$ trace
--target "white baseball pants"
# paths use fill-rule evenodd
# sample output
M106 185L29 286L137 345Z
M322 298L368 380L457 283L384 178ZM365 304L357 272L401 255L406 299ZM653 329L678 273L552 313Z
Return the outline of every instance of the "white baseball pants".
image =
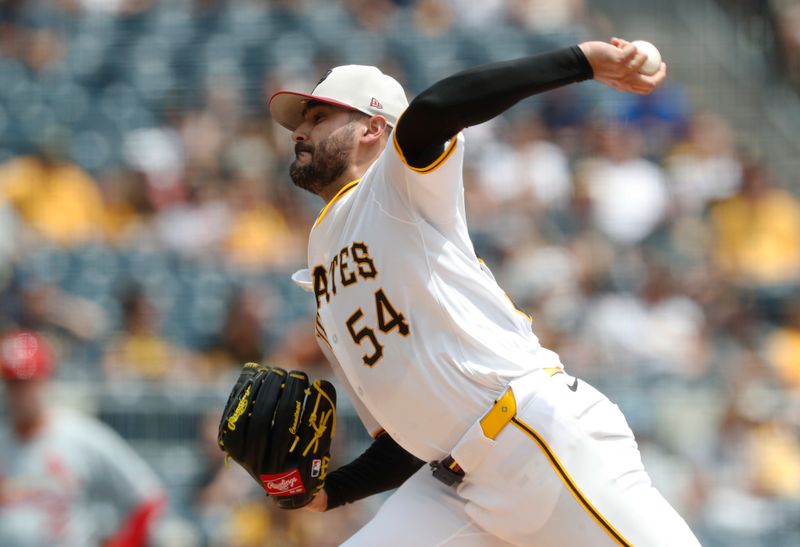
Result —
M487 437L480 421L473 424L451 453L467 474L459 487L448 487L432 477L426 465L395 492L379 510L375 517L344 544L349 547L366 546L509 546L558 547L583 546L690 547L700 545L684 521L652 485L643 465L632 433L618 407L590 385L567 374L538 371L510 383L517 412L493 440Z

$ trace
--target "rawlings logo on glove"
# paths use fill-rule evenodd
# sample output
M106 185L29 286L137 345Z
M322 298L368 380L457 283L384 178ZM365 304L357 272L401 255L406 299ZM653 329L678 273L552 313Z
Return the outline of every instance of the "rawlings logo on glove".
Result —
M218 443L222 450L251 474L280 507L291 509L302 507L311 501L323 486L330 458L329 451L336 424L335 404L336 398L335 389L328 381L318 380L310 384L306 374L299 371L287 372L279 367L265 367L249 362L244 367L228 398L219 426Z
M262 484L267 492L269 496L284 496L304 493L305 489L299 471L295 469L287 473L275 475L261 475Z

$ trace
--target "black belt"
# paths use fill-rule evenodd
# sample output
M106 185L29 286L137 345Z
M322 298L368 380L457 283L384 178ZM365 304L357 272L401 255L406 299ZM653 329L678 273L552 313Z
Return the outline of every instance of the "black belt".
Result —
M441 461L430 462L430 466L434 477L448 486L460 483L464 479L465 473L454 459L449 455Z

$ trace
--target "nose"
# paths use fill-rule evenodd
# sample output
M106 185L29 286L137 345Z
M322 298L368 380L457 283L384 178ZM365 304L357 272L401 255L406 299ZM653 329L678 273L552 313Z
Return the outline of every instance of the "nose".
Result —
M306 123L304 122L297 127L292 133L292 138L293 142L305 142L308 138L308 134L306 128Z

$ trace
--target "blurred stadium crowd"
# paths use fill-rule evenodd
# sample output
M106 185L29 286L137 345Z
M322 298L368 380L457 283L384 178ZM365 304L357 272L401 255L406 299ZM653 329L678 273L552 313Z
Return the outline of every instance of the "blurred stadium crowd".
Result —
M377 64L404 82L409 96L458 68L574 43L597 35L582 0L410 0L278 1L33 0L0 2L0 328L26 327L46 334L58 350L60 393L97 413L133 442L157 468L172 494L159 545L326 545L344 539L373 510L369 503L320 516L274 512L246 477L223 467L214 439L220 400L241 363L255 359L326 376L327 369L313 339L313 303L288 277L304 264L306 235L322 203L292 187L286 172L292 153L288 135L270 122L264 101L272 91L298 81L311 86L327 67L345 63ZM601 388L624 409L656 484L692 525L705 545L797 545L800 523L800 208L797 180L783 180L747 148L725 118L691 102L681 84L673 80L649 97L621 96L590 83L539 96L491 123L467 130L467 207L475 246L516 304L531 313L542 344L559 352L568 370ZM341 463L360 452L366 439L351 415L336 449ZM777 2L788 26L797 26L797 4ZM783 57L797 63L800 42L786 39Z
M717 0L724 8L734 13L742 29L751 35L761 44L771 52L772 63L796 89L800 90L800 5L794 0L763 0L755 2L744 0Z

